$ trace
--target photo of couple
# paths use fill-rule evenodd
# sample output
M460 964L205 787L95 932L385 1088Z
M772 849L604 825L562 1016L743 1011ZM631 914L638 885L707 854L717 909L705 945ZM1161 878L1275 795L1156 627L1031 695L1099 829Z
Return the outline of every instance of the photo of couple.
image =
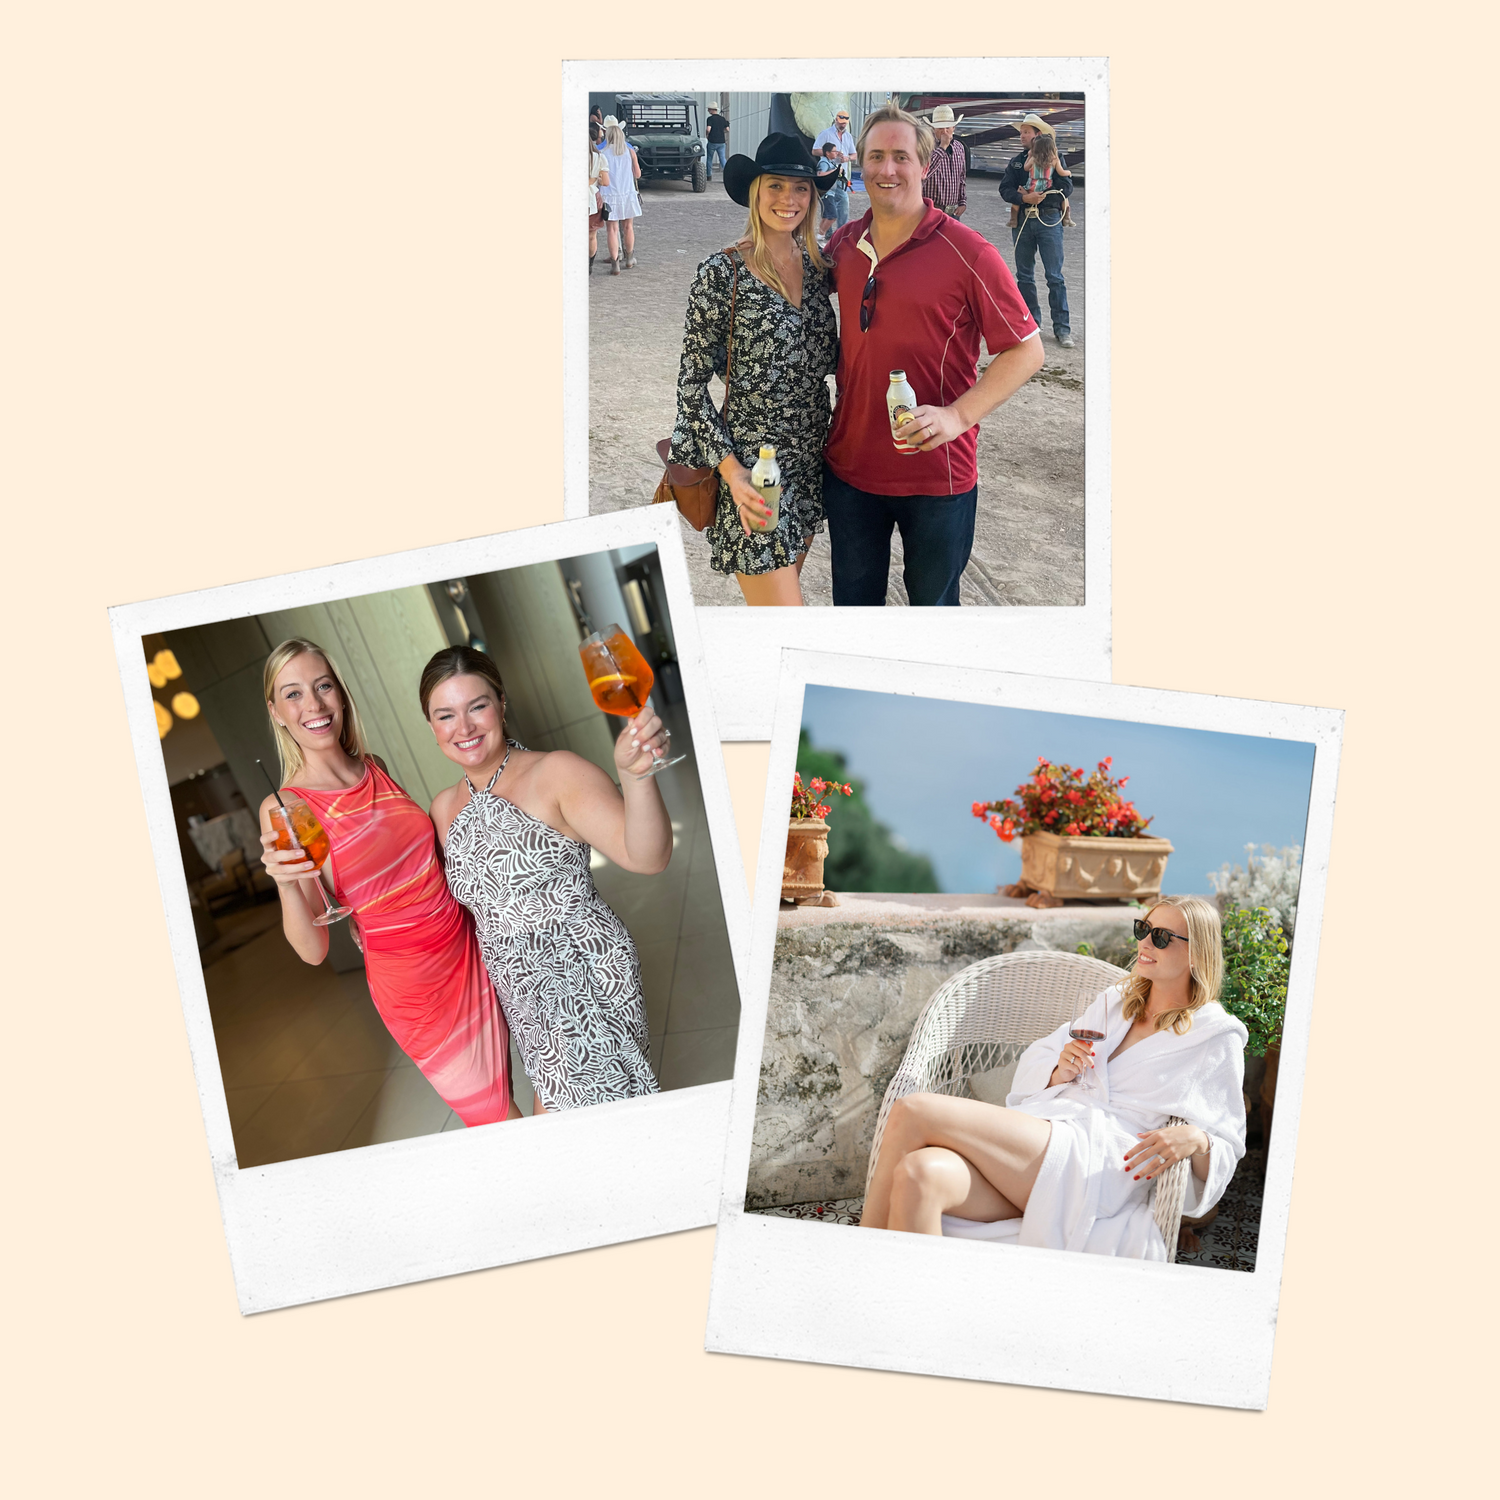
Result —
M646 196L664 217L628 287L590 286L591 385L603 419L590 425L591 510L643 503L648 488L681 511L699 603L841 606L1082 603L1083 588L1082 251L1083 104L1071 97L774 95L760 112L708 100L710 171L721 158L720 184L663 184ZM666 405L661 365L637 383L637 414L618 413L612 357L617 318L639 370L644 340L666 352L671 304L660 302L669 280L681 304L669 438L655 442L663 466L640 465L639 408ZM654 95L607 97L626 114L606 116L618 149L609 166L640 173L647 147L632 151L633 109L645 141ZM667 239L712 231L722 237L681 286L686 264L667 261ZM643 332L636 303L660 307L661 327ZM1046 283L1049 338L1044 349L1036 261ZM1071 300L1065 246L1076 253ZM745 211L736 226L719 203ZM679 108L692 130L692 95Z

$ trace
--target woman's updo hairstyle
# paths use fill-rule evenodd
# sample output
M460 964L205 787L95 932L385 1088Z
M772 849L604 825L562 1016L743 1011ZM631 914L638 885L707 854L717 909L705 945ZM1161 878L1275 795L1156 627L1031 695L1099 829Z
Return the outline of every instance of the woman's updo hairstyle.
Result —
M1223 967L1222 925L1217 907L1212 902L1197 896L1165 896L1150 904L1150 910L1163 906L1171 906L1183 912L1188 930L1188 946L1190 970L1189 999L1187 1006L1165 1012L1156 1019L1155 1028L1158 1032L1169 1028L1179 1035L1191 1030L1193 1013L1218 997L1222 981ZM1146 1009L1151 991L1151 979L1133 973L1122 986L1124 1019L1132 1020Z
M502 732L505 732L503 709L505 688L497 666L491 656L467 646L449 646L435 653L423 670L419 685L420 704L424 718L428 718L430 698L439 685L454 677L465 675L481 678L494 688L502 703Z

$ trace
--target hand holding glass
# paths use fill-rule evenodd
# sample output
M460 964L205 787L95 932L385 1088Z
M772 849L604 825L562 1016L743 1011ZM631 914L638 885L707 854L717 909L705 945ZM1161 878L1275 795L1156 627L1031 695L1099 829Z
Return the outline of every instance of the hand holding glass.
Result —
M269 821L277 836L275 846L279 851L301 850L320 872L330 853L330 840L312 808L303 802L291 800L269 809ZM342 905L335 905L321 879L316 879L317 888L325 903L325 911L312 919L316 926L327 926L350 915L353 908Z
M647 707L655 675L630 639L617 624L609 624L603 631L591 634L580 645L580 656L593 699L601 710L612 715L633 719ZM667 759L653 749L651 767L639 775L638 780L651 776L687 758L681 755ZM663 728L661 737L669 746L671 733Z

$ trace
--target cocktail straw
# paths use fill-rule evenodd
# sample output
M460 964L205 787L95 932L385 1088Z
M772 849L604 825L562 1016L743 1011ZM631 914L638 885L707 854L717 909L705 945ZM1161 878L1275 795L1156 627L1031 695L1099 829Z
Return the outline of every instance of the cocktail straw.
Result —
M271 787L272 792L280 806L285 810L285 804L280 796L279 791L259 757L255 762L262 771Z

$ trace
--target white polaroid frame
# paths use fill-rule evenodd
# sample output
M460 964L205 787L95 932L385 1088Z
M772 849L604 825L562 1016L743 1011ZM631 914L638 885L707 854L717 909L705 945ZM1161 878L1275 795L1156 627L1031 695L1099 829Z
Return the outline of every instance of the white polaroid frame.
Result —
M755 886L749 977L743 1004L706 1340L707 1350L1228 1406L1263 1409L1267 1399L1328 861L1343 716L1342 711L1113 685L787 650L784 655L770 755L769 786L791 786L806 686L815 684L1312 742L1315 752L1297 923L1256 1265L1253 1273L853 1229L744 1212L744 1204L775 942L786 822L786 802L768 799Z
M567 1112L345 1150L246 1169L238 1167L140 640L151 633L643 543L658 547L737 981L744 992L749 909L736 830L676 516L635 511L538 527L116 607L109 614L240 1310L247 1313L712 1224L717 1210L730 1088L728 1081Z
M1084 258L1089 330L1085 351L1085 602L1079 606L985 607L981 615L984 655L1034 672L1108 681L1110 674L1110 169L1107 59L1099 58L969 58L588 60L563 63L563 181L577 170L574 148L591 90L621 88L693 91L708 77L720 87L778 91L822 90L831 78L852 89L1063 90L1084 92L1088 138L1088 226ZM711 606L699 610L700 631L718 689L719 732L724 740L764 740L769 733L779 648L831 649L957 664L975 659L975 609L840 608L808 610ZM573 394L564 413L564 515L589 514L588 285L585 269L586 224L567 193L563 212L565 386Z

